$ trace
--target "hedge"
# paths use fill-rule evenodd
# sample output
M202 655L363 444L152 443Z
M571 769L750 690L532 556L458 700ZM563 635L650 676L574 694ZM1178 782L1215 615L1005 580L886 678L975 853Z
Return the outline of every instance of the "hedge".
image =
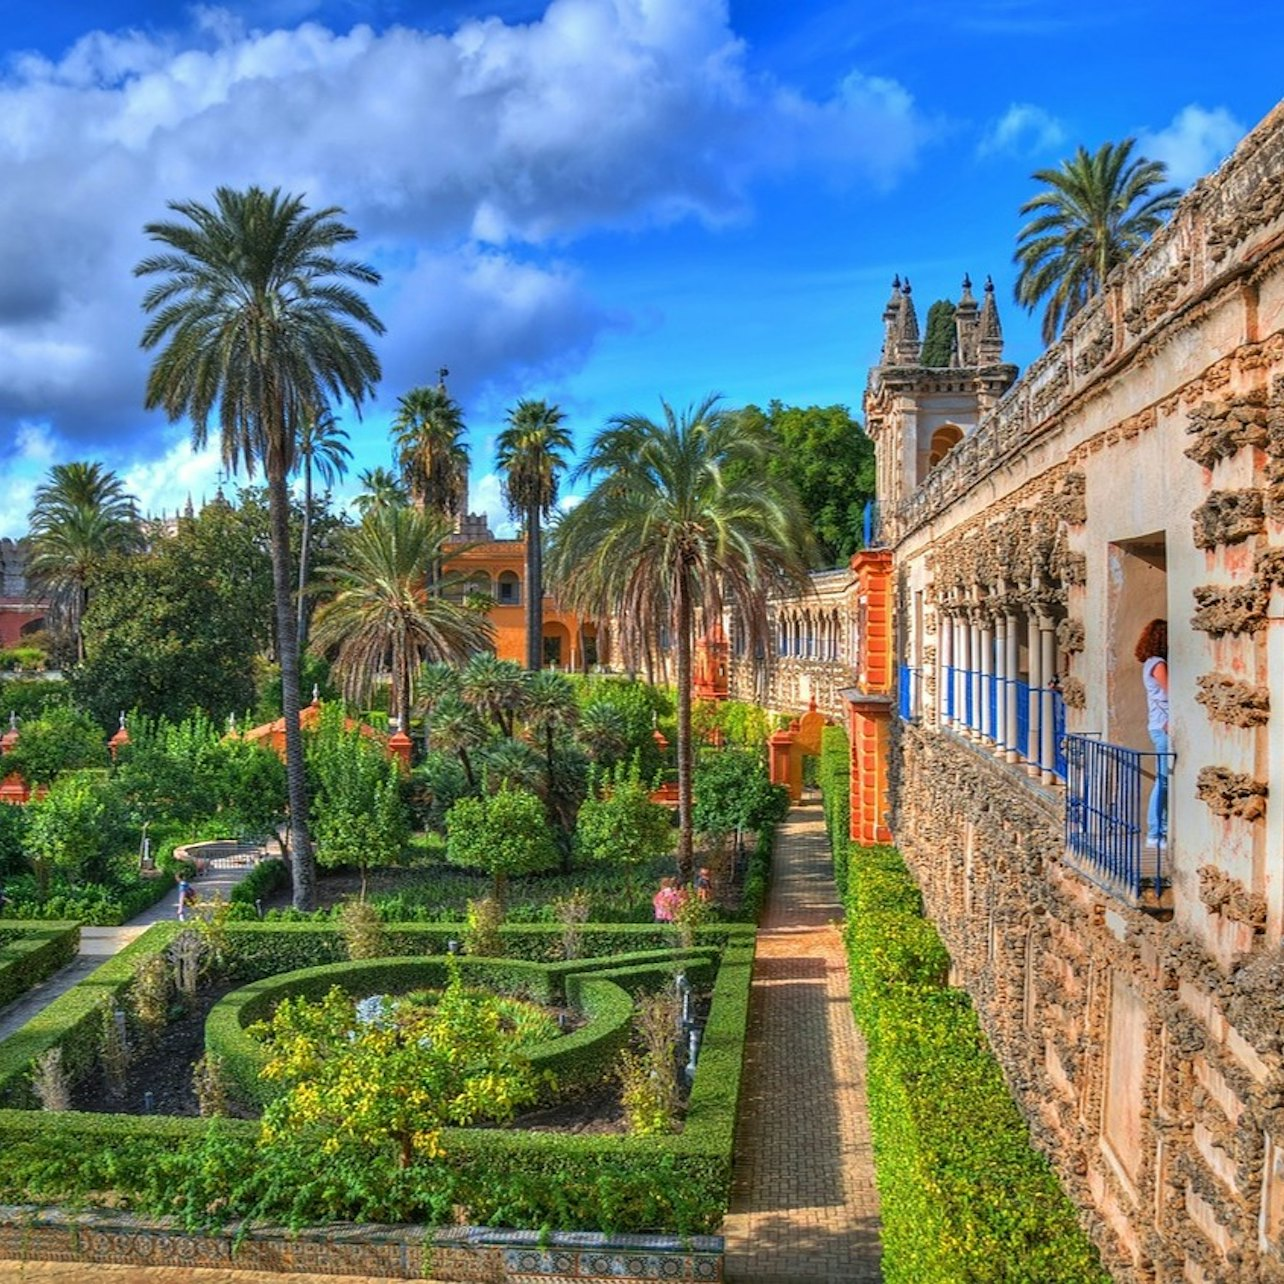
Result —
M137 939L64 994L58 997L0 1045L0 1103L25 1106L36 1104L30 1084L30 1071L37 1057L54 1046L62 1049L64 1070L72 1084L89 1072L98 1060L104 1006L121 1006L139 964L147 957L164 949L185 926L179 922L165 922L152 925Z
M850 843L850 748L845 730L838 726L826 726L822 733L822 745L818 769L818 780L822 793L823 806L830 840L836 884L840 890L846 885L848 854Z
M280 858L273 857L257 862L247 875L233 886L228 897L232 905L243 905L254 908L257 901L290 884L291 878L288 863Z
M73 960L78 950L80 927L78 922L56 922L33 926L27 922L2 922L0 926L0 1008L9 1004L31 987Z
M933 926L922 917L920 894L899 855L892 848L851 848L846 896L846 931L854 1011L868 1043L868 1092L881 1210L884 1278L892 1284L987 1284L1015 1280L1056 1280L1060 1284L1097 1284L1109 1280L1047 1160L1032 1148L1027 1127L1012 1098L966 993L945 984L950 959Z
M445 1132L446 1160L396 1169L390 1156L364 1153L318 1166L313 1137L300 1137L282 1147L261 1148L256 1125L245 1121L153 1118L0 1110L0 1200L76 1205L110 1192L115 1205L143 1214L175 1213L193 1228L238 1217L273 1219L295 1226L334 1220L443 1222L458 1216L499 1227L700 1233L715 1230L727 1207L754 943L753 928L722 926L704 934L721 948L699 1064L681 1134L642 1138L491 1129L452 1129ZM654 955L588 959L550 965L547 971L587 1003L591 994L669 976L678 962L689 971L709 970L716 950L705 948L660 959ZM81 1012L79 1005L41 1039L27 1038L18 1057L12 1046L26 1030L0 1046L0 1067L7 1063L10 1079L56 1038L70 1039ZM161 924L136 942L126 966L101 977L120 957L92 976L115 998L143 952L166 944L180 924ZM307 930L292 945L331 943L312 924L229 926L229 948L242 954L260 926L277 933L294 926ZM647 943L644 932L635 932L633 943Z

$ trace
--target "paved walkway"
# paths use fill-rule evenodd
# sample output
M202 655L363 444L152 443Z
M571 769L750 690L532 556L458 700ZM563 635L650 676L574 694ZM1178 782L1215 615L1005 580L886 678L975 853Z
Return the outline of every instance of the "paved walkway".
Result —
M878 1207L865 1093L865 1047L852 1018L846 961L839 929L842 914L833 879L822 810L816 803L793 808L778 834L771 892L757 943L731 1210L722 1227L726 1242L726 1279L732 1284L800 1284L805 1280L849 1284L881 1280Z
M9 1005L0 1009L0 1042L9 1037L39 1012L138 937L153 923L176 919L178 904L178 890L176 882L164 897L123 925L112 927L82 927L79 952L70 963L30 989ZM232 887L248 874L254 863L248 856L218 858L191 884L200 902L228 898ZM274 843L269 851L278 850Z

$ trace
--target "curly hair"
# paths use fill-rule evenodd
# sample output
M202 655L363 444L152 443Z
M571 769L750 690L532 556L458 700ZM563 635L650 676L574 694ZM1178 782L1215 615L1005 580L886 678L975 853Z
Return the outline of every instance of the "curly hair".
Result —
M1167 659L1167 627L1165 619L1154 619L1143 628L1134 651L1135 658L1142 663L1151 658Z

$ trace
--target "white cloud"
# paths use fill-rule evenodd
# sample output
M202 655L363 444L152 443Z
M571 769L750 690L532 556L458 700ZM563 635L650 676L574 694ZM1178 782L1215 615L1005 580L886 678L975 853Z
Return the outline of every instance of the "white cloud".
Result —
M402 27L336 32L312 21L290 30L251 30L225 9L199 8L184 32L89 33L58 61L31 55L13 60L0 80L0 456L6 462L5 428L23 418L47 418L70 443L109 442L125 455L153 457L167 441L160 420L141 411L147 357L138 351L141 287L130 269L151 248L142 225L165 216L168 199L208 199L215 185L259 182L341 205L388 282L374 300L390 331L379 347L390 385L424 363L461 370L451 387L461 398L515 371L573 366L612 319L602 314L565 258L575 237L604 228L635 228L691 217L714 225L743 215L753 179L798 164L824 169L838 156L847 172L886 187L913 161L925 133L912 99L896 81L853 73L827 102L809 98L751 70L723 0L551 0L540 18L520 25L489 17L441 34Z
M486 513L491 532L499 539L517 538L519 524L509 517L507 507L503 498L501 479L496 472L490 472L470 482L468 505L470 511Z
M1037 156L1061 145L1066 140L1066 130L1059 120L1041 107L1028 103L1013 103L999 119L991 123L978 144L977 155L1011 154L1021 156Z
M195 452L188 441L175 442L160 458L132 462L119 471L125 489L137 499L140 512L149 517L182 512L190 497L197 510L206 501L213 498L221 483L229 493L234 493L237 484L246 480L243 476L229 483L222 469L220 453L217 446L209 445Z
M1169 181L1180 186L1186 186L1213 170L1226 158L1246 132L1246 128L1222 106L1209 110L1197 104L1189 104L1178 112L1170 124L1156 132L1142 132L1138 139L1138 153L1150 159L1162 161L1167 165Z

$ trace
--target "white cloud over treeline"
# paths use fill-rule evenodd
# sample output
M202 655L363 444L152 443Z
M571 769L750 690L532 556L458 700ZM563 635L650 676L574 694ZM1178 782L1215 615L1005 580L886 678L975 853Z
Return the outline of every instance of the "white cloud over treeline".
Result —
M338 204L362 236L354 250L385 273L372 301L389 328L380 345L389 400L449 361L456 396L525 372L574 368L612 317L596 299L574 256L576 238L605 229L631 230L689 218L715 226L748 213L752 183L763 174L809 164L886 187L912 164L924 134L912 98L897 82L854 74L824 101L754 72L722 0L553 0L537 21L470 20L443 34L402 27L335 31L312 21L284 30L256 30L224 9L198 8L181 32L89 32L61 57L14 56L0 77L0 465L17 448L16 425L25 420L47 423L62 441L133 462L162 458L173 438L141 406L147 357L138 351L142 287L130 270L150 250L143 224L166 217L168 200L208 200L216 186L259 184L307 194L310 204Z

